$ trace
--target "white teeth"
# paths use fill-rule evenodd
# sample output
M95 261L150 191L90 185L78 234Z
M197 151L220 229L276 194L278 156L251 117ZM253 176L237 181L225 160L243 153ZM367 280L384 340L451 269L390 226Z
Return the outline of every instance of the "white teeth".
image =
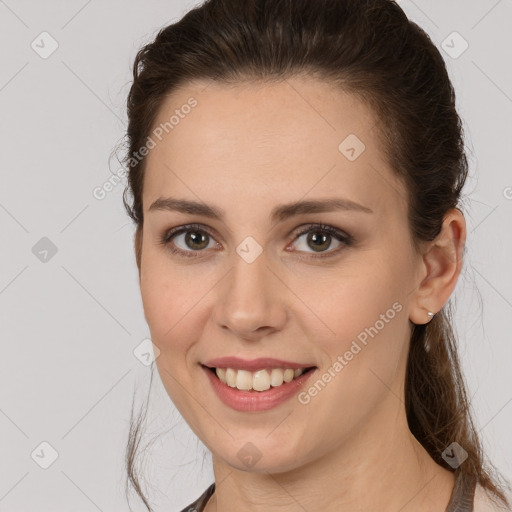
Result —
M272 369L271 376L271 385L274 387L280 386L283 382L283 376L284 372L280 369Z
M226 369L224 368L216 368L216 373L220 380L221 380L226 383Z
M263 391L269 389L271 385L270 382L270 376L266 370L261 370L254 373L252 380L252 388L257 391Z
M216 374L221 381L231 387L241 390L247 390L264 391L270 389L271 386L276 387L281 385L285 382L289 382L298 377L304 372L304 369L283 369L273 368L270 372L264 369L253 372L245 370L238 370L231 368L216 368Z
M235 370L231 368L227 368L225 376L226 380L226 384L231 387L236 387L236 378L237 374L236 370Z
M236 387L240 390L250 390L252 387L252 382L253 380L251 372L244 370L238 370L236 378Z
M284 372L283 378L285 382L290 382L294 377L294 370L292 369L286 369Z

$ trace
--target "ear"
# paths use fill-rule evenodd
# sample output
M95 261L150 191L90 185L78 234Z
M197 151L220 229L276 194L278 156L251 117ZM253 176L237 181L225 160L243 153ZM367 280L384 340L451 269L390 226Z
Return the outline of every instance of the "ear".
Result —
M142 224L139 224L136 229L136 232L134 238L134 245L136 260L137 265L139 273L139 280L140 282L141 270L141 266L142 244L142 239L143 229Z
M456 285L462 266L464 249L466 238L466 224L462 212L457 208L452 208L445 215L440 233L434 240L423 245L419 276L420 282L415 292L410 311L410 320L415 324L426 324L433 318L427 314L429 311L435 314L441 309L448 300Z

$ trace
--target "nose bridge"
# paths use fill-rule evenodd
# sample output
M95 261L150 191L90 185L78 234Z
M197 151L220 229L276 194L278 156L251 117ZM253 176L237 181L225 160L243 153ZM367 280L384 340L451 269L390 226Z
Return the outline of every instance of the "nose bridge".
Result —
M233 258L233 265L225 283L221 288L216 307L215 317L218 325L231 331L238 336L248 338L262 335L281 328L286 318L286 313L280 300L282 286L269 267L265 252L257 249L251 240L240 244Z

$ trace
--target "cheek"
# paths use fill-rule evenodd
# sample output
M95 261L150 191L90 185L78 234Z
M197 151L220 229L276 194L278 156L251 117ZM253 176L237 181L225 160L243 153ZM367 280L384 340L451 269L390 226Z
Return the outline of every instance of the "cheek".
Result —
M169 396L177 408L186 416L190 405L187 399L188 395L183 393L183 386L191 390L190 369L187 365L187 356L191 344L191 340L198 339L194 331L197 325L195 316L198 312L197 304L201 296L200 291L190 286L190 279L185 279L181 273L175 271L160 255L145 254L141 271L140 287L145 317L150 331L152 342L159 348L160 353L155 362L163 384Z
M361 266L355 271L335 273L331 274L329 281L309 290L308 302L313 305L316 316L311 316L313 322L319 325L323 348L327 353L331 361L346 354L346 360L357 360L365 366L389 365L394 367L406 340L407 319L405 314L407 293L407 268L393 261L385 255L376 253L367 259L378 259L379 263L361 261Z
M155 249L144 254L141 270L140 286L145 318L151 333L151 339L163 355L157 359L157 365L164 365L175 374L185 375L196 364L195 355L193 350L194 344L204 336L204 327L211 312L206 306L209 294L219 279L218 274L198 271L196 265L184 266L172 264L164 251Z
M166 262L164 257L155 251L148 251L144 255L141 273L140 288L145 317L151 332L153 342L163 351L173 348L177 350L178 339L186 339L179 335L180 330L191 325L190 321L181 321L189 315L193 315L194 307L201 295L200 290L190 286L190 280Z
M400 396L399 384L404 366L408 336L408 321L404 302L403 283L398 280L392 266L385 269L379 265L380 272L373 271L369 265L356 274L332 280L329 293L324 292L323 297L309 295L315 306L315 312L329 328L322 327L322 335L317 338L317 349L321 349L327 357L323 371L318 378L327 384L312 382L302 403L308 400L315 409L310 429L324 432L325 438L323 442L326 446L336 442L340 435L338 426L343 425L344 433L357 432L386 399L393 388L393 394ZM329 417L333 427L325 431L325 417Z

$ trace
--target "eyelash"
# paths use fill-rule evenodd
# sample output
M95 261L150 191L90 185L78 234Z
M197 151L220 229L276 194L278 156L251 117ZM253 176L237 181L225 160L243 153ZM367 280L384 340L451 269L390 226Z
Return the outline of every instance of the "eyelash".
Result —
M167 247L170 252L188 258L193 258L202 257L199 255L193 255L189 253L200 253L204 250L196 251L184 251L171 246L170 241L180 234L193 231L207 234L210 238L214 238L212 234L207 230L203 228L198 224L189 224L170 229L159 238L159 243ZM352 245L354 241L352 236L331 226L319 223L309 225L304 229L296 233L294 241L301 236L310 232L325 232L332 236L347 247ZM339 247L337 250L316 254L312 253L308 258L315 258L313 259L333 257L337 255L343 247Z

